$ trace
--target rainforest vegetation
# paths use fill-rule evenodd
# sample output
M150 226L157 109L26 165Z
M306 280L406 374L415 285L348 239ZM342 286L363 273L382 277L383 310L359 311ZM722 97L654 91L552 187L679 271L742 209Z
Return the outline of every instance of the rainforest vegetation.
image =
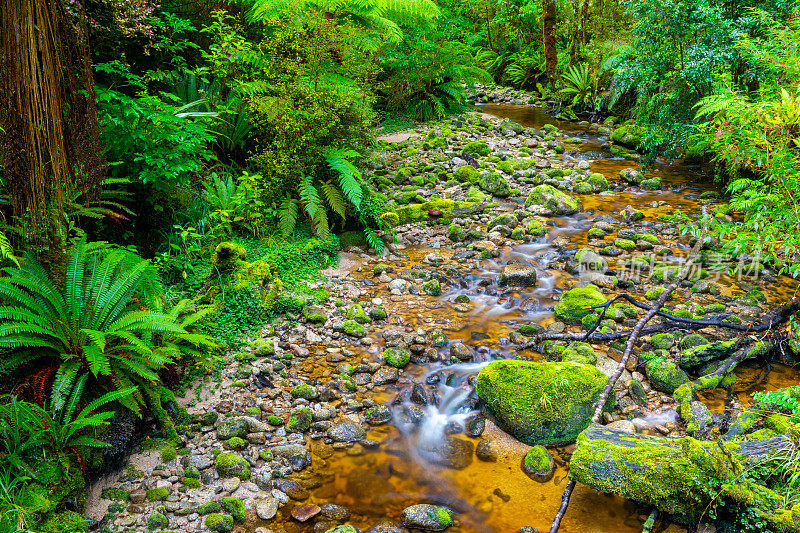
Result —
M107 520L88 518L84 511L90 485L122 467L128 453L144 446L179 464L185 492L202 484L187 443L217 420L199 419L180 399L198 383L220 382L228 370L277 353L272 378L238 374L231 387L273 388L270 380L288 378L295 342L272 343L292 324L324 325L330 308L346 314L341 335L364 338L363 324L387 318L376 298L366 300L369 312L333 293L321 271L336 266L342 248L386 258L401 249L400 225L450 223L460 211L469 217L510 197L527 195L534 181L520 189L477 176L488 167L512 175L530 171L521 160L492 159L489 145L473 140L457 150L449 148L473 112L501 87L514 92L515 104L540 108L555 121L607 128L606 141L618 160L634 160L644 178L676 161L699 168L725 201L705 218L673 210L671 221L682 221L681 231L706 239L706 249L732 258L753 257L775 276L800 276L800 5L792 0L7 0L0 7L0 528L0 533L150 530L226 531L243 521L245 509L225 496L202 526L169 526L168 507L145 513L145 523L114 524L119 514L130 513L128 493L111 504ZM766 511L762 496L711 479L704 488L743 513L739 531L796 531L800 525L797 425L792 428L793 452L758 471L762 480L770 477L785 524ZM264 433L262 419L275 426L301 424L303 416L249 406L257 428L231 434L214 456L218 460L245 446L245 435ZM800 393L773 391L753 401L791 424L798 422ZM428 161L418 170L396 163L427 151L465 158L458 169ZM464 185L464 203L418 193L418 189ZM781 346L794 339L796 307L781 315ZM349 363L335 372L345 393L359 390ZM438 298L445 280L427 276L419 293ZM544 235L550 226L533 220L521 231L529 238ZM405 146L390 135L415 129L422 142ZM466 241L469 227L446 227L452 241ZM556 197L555 204L543 203L556 215L576 213ZM147 502L170 501L154 483L147 491ZM385 355L389 367L405 367L402 354ZM437 513L439 526L452 523L452 512ZM582 320L584 307L606 303L604 295L579 306ZM479 258L492 257L491 243L477 249ZM292 387L291 398L317 399ZM353 526L331 526L330 532L359 531ZM492 224L516 229L517 219ZM701 386L681 390L692 400ZM377 265L375 278L392 271ZM614 306L622 322L627 308Z

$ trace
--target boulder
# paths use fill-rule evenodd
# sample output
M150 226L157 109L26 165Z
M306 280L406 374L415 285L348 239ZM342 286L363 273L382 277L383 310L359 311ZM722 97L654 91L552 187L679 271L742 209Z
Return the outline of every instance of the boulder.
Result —
M530 207L536 205L542 206L548 209L554 214L559 216L564 215L570 215L578 212L578 200L572 197L550 185L544 184L532 188L525 202L525 207Z
M605 296L600 292L598 287L592 284L589 284L584 287L576 287L564 293L559 302L554 309L555 316L563 321L576 323L581 321L584 316L594 313L594 310L585 308L592 306L604 304L607 300Z
M453 511L445 507L427 504L417 504L404 509L401 514L401 518L403 525L409 528L427 531L442 531L453 525Z
M476 391L503 428L519 440L528 444L561 445L571 443L589 424L594 411L594 406L608 380L607 376L593 366L567 362L555 363L512 360L497 360L484 367L478 375ZM612 409L615 401L613 393L604 406L606 410Z
M537 445L529 449L523 458L522 463L522 469L525 474L535 481L543 483L549 481L553 476L555 472L555 465L552 457L548 450L542 446Z
M536 269L533 266L521 263L510 263L503 268L499 281L500 285L505 285L521 287L531 287L535 286L537 279Z

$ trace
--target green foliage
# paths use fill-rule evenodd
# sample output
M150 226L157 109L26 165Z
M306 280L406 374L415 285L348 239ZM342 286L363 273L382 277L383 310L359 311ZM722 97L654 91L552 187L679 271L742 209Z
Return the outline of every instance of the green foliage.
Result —
M593 98L593 88L589 73L589 68L587 64L583 63L578 65L572 65L562 76L565 87L561 89L561 93L568 97L571 97L571 105L583 108L591 106Z
M148 262L125 250L113 248L106 244L81 241L69 253L63 286L49 278L43 266L29 256L21 267L3 269L7 277L0 278L0 294L3 300L0 315L4 321L0 331L0 345L6 354L1 368L6 373L34 360L59 365L49 398L54 411L68 413L74 408L89 377L102 389L128 389L135 384L148 385L159 380L157 371L174 358L178 350L168 343L159 345L156 337L187 334L175 317L146 309L146 305L153 305L160 288L158 277ZM132 396L124 395L117 399L136 413L145 400L137 390Z

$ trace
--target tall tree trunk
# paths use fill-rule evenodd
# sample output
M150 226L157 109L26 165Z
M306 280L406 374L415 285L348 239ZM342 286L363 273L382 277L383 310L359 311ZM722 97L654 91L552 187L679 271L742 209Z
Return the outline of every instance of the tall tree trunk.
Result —
M99 127L93 78L87 40L86 21L82 13L73 16L66 12L60 0L4 0L0 9L0 114L2 153L6 183L13 201L15 213L39 230L29 234L48 242L38 244L53 245L53 218L63 220L63 205L74 186L86 192L98 191L104 168L99 142Z
M545 71L552 84L556 82L557 62L557 55L555 34L556 16L556 5L555 0L543 0L542 4L543 8L543 43L545 59Z
M581 43L585 45L586 43L586 27L589 21L589 0L584 0L582 5L580 17L580 33Z

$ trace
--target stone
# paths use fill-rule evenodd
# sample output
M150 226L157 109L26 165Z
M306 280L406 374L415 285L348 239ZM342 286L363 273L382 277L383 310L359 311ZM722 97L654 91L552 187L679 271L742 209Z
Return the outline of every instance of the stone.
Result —
M258 517L263 520L272 520L276 516L279 506L278 500L271 496L256 501L255 509Z
M537 279L537 273L533 266L521 263L511 263L504 266L499 279L499 284L520 287L532 287L536 285Z
M216 434L218 439L224 441L234 437L244 438L250 432L247 420L243 417L237 417L233 418L229 418L219 423L216 428Z
M410 362L410 351L400 348L394 348L390 347L385 349L382 355L382 359L389 365L395 368L403 368Z
M657 390L671 394L681 385L690 381L688 374L683 370L670 358L656 356L650 352L640 353L640 358L646 361L645 366L645 371L652 386Z
M349 509L343 506L332 503L324 503L320 505L321 515L324 517L334 521L343 522L349 519L351 514Z
M461 361L470 361L474 358L474 353L472 349L468 346L461 342L457 342L450 346L450 355Z
M453 525L453 511L445 507L427 504L419 504L406 507L401 514L401 519L404 526L414 529L420 529L426 531L442 531Z
M232 530L234 524L233 517L225 514L214 513L216 514L207 515L204 521L205 526L211 531L220 532L227 532Z
M530 448L523 458L522 463L522 469L525 474L535 481L542 483L549 481L553 476L555 472L555 464L549 451L542 446L535 446Z
M277 479L275 483L276 488L287 495L291 500L300 501L307 499L309 495L308 491L297 481L285 479Z
M554 309L554 313L556 317L566 322L578 323L584 317L595 312L594 310L586 308L596 305L605 304L607 300L596 285L589 284L584 287L576 287L564 293L559 302Z
M225 477L237 477L241 479L249 479L250 475L249 463L243 458L231 452L223 452L218 455L216 461L216 469L220 476Z
M330 428L327 432L327 437L336 442L357 442L366 439L366 430L359 424L350 420L345 420Z
M568 362L556 363L508 360L497 360L482 369L478 375L476 388L477 394L495 416L500 426L520 441L528 444L562 445L572 443L579 433L588 427L594 411L594 405L607 383L607 376L593 366ZM613 409L615 397L612 393L603 408L607 411Z
M485 462L497 462L498 456L496 446L493 439L484 438L479 441L475 451L478 459Z
M308 503L296 507L291 510L291 517L300 522L305 522L318 515L321 511L321 509L317 504Z
M553 213L558 216L572 215L578 212L578 200L561 191L550 185L543 184L535 187L530 191L525 203L525 208L537 205L545 207Z

